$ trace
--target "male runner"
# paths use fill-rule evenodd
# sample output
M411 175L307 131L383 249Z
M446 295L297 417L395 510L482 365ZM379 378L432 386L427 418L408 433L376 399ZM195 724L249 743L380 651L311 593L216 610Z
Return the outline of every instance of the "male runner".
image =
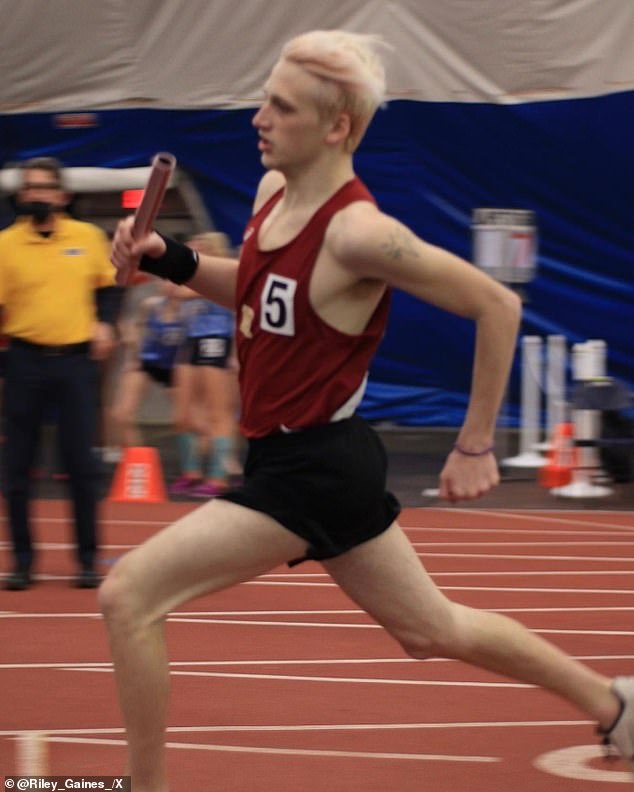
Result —
M609 680L506 617L450 602L431 580L397 522L398 503L385 489L385 455L376 436L353 412L362 395L366 368L385 328L390 287L399 287L424 301L474 321L477 331L471 395L465 419L440 476L440 495L451 502L480 496L499 481L491 439L515 347L521 306L513 293L454 255L422 241L400 223L380 211L353 171L352 155L384 94L385 80L375 37L332 31L302 34L287 44L266 83L264 100L253 120L266 173L259 187L239 262L200 256L154 233L134 243L130 219L121 224L114 239L113 260L123 276L143 256L141 268L188 285L199 293L236 311L242 399L241 429L250 441L243 486L194 511L122 558L101 587L101 603L108 625L121 704L126 725L135 792L164 792L167 788L164 761L168 668L163 631L164 616L173 608L197 596L253 578L283 563L317 558L345 592L391 634L414 658L450 657L555 691L597 721L609 740L628 758L634 753L634 679Z

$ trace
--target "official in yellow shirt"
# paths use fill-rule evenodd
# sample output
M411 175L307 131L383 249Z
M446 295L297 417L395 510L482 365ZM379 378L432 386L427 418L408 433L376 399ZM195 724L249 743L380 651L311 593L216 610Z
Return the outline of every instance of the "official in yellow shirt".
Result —
M5 308L4 330L6 335L43 345L58 345L92 341L96 319L95 290L113 286L113 267L109 260L109 243L104 233L94 225L62 216L55 218L55 232L45 237L36 228L31 218L21 217L11 227L0 233L0 304Z
M8 590L21 590L31 585L34 554L29 521L31 476L43 421L52 415L57 421L61 458L68 474L75 523L79 572L74 585L95 588L100 580L95 568L97 549L97 465L92 449L96 432L98 398L97 385L97 360L104 358L112 351L119 290L114 286L114 270L109 260L109 245L106 235L96 226L70 218L63 211L70 198L63 188L63 167L53 158L39 158L27 161L22 168L22 184L18 194L18 220L0 233L0 301L3 333L9 337L4 394L4 485L15 567L4 582Z

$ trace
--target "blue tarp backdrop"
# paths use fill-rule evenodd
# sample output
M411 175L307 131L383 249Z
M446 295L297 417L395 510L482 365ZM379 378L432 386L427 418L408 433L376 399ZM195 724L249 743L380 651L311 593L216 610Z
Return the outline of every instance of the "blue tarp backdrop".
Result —
M356 158L357 171L376 196L381 208L406 223L420 236L468 258L472 257L471 212L476 206L533 209L537 218L539 240L538 277L524 289L526 300L522 333L542 335L561 332L571 344L591 338L605 339L608 349L608 373L634 389L634 146L634 91L591 98L507 105L394 100L378 113ZM98 111L98 127L84 130L56 128L49 113L0 115L0 160L3 164L41 154L57 155L68 166L129 167L147 165L156 151L171 150L198 188L217 227L225 230L237 245L261 171L251 119L254 110L133 110ZM388 332L376 359L362 412L372 419L411 425L455 425L461 423L469 385L473 335L471 324L428 307L404 294L395 293ZM509 393L509 421L516 421L519 388L517 360Z

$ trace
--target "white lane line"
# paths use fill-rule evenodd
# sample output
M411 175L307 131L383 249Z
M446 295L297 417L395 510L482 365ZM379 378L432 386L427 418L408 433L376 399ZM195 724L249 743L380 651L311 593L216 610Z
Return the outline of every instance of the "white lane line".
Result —
M411 538L412 544L417 547L438 546L543 546L556 546L560 545L579 546L625 546L634 544L634 542L628 540L618 541L617 538L623 536L623 532L591 531L576 531L575 536L597 537L596 542L571 540L567 541L551 541L553 536L571 536L571 531L555 531L545 528L541 530L501 529L441 528L432 526L421 528L409 528L405 531L417 531L425 533L439 533L446 534L457 533L463 535L467 533L480 534L484 531L487 535L500 534L506 535L513 534L534 535L538 533L547 533L547 538L530 542L509 542L502 540L498 542L486 541L464 541L458 538L453 541L450 537L445 541L424 541ZM64 541L48 541L34 542L34 547L39 550L56 551L65 551L74 549L75 545ZM124 551L136 548L146 540L142 539L135 542L121 543L109 543L99 546L102 551ZM0 540L0 549L9 550L11 546L7 540ZM609 537L613 537L613 541L606 541Z
M170 668L187 667L248 667L271 666L320 666L406 664L455 663L455 660L446 658L431 658L421 661L406 657L400 658L355 658L335 659L331 658L293 659L219 660L189 661L170 661ZM38 670L42 669L81 670L103 669L110 670L113 666L112 662L82 661L78 662L66 661L62 662L6 663L0 664L0 670ZM612 654L608 655L589 655L573 656L574 659L585 661L597 661L634 660L634 654Z
M102 518L99 523L103 526L118 526L133 527L137 526L141 527L151 527L155 526L158 528L164 527L176 521L185 515L187 512L166 519L160 520L152 520L132 519L128 520L109 518ZM30 521L36 524L49 524L72 525L72 517L48 517L40 515L30 519ZM6 517L0 517L0 524L7 524Z
M287 610L214 611L176 611L170 615L169 620L187 622L186 617L264 615L343 614L364 614L358 609L322 609L300 610ZM512 587L440 586L444 590L475 591L507 591L565 593L619 594L634 594L634 590L612 589L593 589L525 587ZM26 613L7 611L0 611L0 618L30 619L53 618L61 619L70 618L83 618L101 620L101 614L90 612L60 612ZM627 606L592 606L594 607L548 608L531 607L527 608L488 608L495 612L531 612L538 613L570 611L588 612L619 611L630 611L634 608ZM257 578L242 585L264 585L325 586L336 587L335 583L321 583L298 581L266 581ZM332 626L343 627L348 626L357 627L362 625L310 623L306 626ZM470 573L437 573L447 576L457 576ZM612 574L596 570L587 574ZM616 574L630 574L619 569ZM236 623L223 618L221 621L228 623ZM530 574L517 572L499 574ZM257 624L268 624L269 622L256 621ZM270 622L274 626L283 622ZM548 574L565 574L567 573L552 572ZM545 574L541 572L533 572L534 575ZM490 573L473 573L474 574L490 575Z
M630 570L605 568L589 570L561 570L557 569L502 571L468 571L434 571L430 573L433 578L448 578L452 577L463 578L485 577L488 579L500 577L543 577L555 576L559 577L622 576L634 577L634 568ZM237 585L281 585L328 587L338 587L327 573L268 573L250 581L246 581ZM39 573L34 576L36 582L61 581L67 581L73 579L74 575L59 575ZM486 558L486 556L476 556L480 558ZM0 611L0 615L5 611Z
M572 518L549 516L540 513L539 518L540 523L566 524L585 528L587 527L608 528L627 532L634 531L634 520L630 523L611 523L598 520L585 520L577 521ZM513 520L526 521L536 524L535 513L524 513L524 510L508 510L463 509L458 508L446 511L452 511L472 516L482 515ZM631 520L632 512L628 510L617 512L607 512L611 516L616 514L625 515ZM601 517L601 512L592 512L593 516ZM570 514L576 513L588 515L588 512L578 511Z
M433 520L436 513L448 515L490 516L500 518L529 521L535 524L538 518L540 522L555 523L583 528L587 527L612 528L617 530L634 531L634 524L612 523L599 521L604 514L607 518L615 516L632 515L631 510L592 510L593 520L575 520L574 515L588 516L589 511L580 509L505 509L491 510L479 508L473 509L454 507L426 507L406 509L410 513L420 514L421 525L403 525L404 530L426 530L429 522ZM163 527L174 522L197 508L195 503L190 509L163 519L136 519L102 518L101 522L103 526L119 526L132 527L136 526ZM72 521L70 517L48 517L42 515L32 518L34 523L46 524L46 523L70 525ZM467 527L463 529L452 527L446 530L482 530ZM0 524L6 524L6 517L0 514ZM563 517L554 516L554 514L563 515Z
M634 589L594 588L558 587L519 587L497 586L455 586L439 585L440 590L445 591L512 592L557 593L625 595L634 595ZM256 579L239 584L245 586L291 587L330 588L340 588L335 582L280 581ZM0 618L7 617L39 618L48 614L44 613L15 613L0 612ZM64 580L71 579L67 576L36 576L36 580ZM67 616L73 617L73 614L58 613L51 616L61 618ZM101 617L97 613L95 617ZM76 614L80 616L86 614Z
M497 689L534 689L535 685L516 682L493 682L442 680L399 679L385 678L341 677L326 677L322 676L248 673L204 671L187 671L175 670L170 673L174 676L258 680L310 682L345 684L360 684L402 686L442 687L457 687ZM69 667L63 670L99 673L107 673L113 670L108 668Z
M472 535L524 535L533 536L537 534L543 534L548 537L555 536L572 537L582 536L599 537L603 536L610 537L620 537L629 536L629 531L607 530L598 527L593 530L574 529L560 530L547 526L540 528L527 528L471 527L467 526L457 527L442 527L434 525L426 525L419 527L408 526L403 529L408 534L416 532L426 534L430 533Z
M616 570L612 569L598 570L528 570L506 571L436 571L432 573L432 577L456 577L460 576L469 577L494 577L545 576L571 576L575 577L586 576L608 576L623 575L630 576L634 575L634 569L630 570Z
M280 610L262 610L200 611L173 611L169 617L211 617L262 616L281 616L318 615L346 615L350 614L365 615L364 611L358 609L342 609ZM517 608L493 608L483 609L495 612L534 612L538 613L577 612L629 612L634 611L634 605L630 606L623 606L549 607L543 608L539 607Z
M345 751L305 749L294 749L267 747L223 745L193 743L166 742L166 747L172 749L262 754L269 755L303 756L384 760L403 760L426 761L479 763L490 763L502 761L500 757L433 754L418 754ZM128 745L124 740L70 737L51 737L49 742L111 746L123 746Z
M440 588L445 591L473 591L504 592L556 593L595 594L617 594L621 595L634 594L634 589L586 589L582 588L530 587L495 587L459 586L441 586Z
M566 613L577 612L590 613L613 612L629 612L634 610L634 606L630 607L626 606L608 606L604 607L558 607L538 608L532 607L483 609L488 611L502 613Z
M444 591L477 591L500 592L566 593L607 594L634 594L634 589L614 589L610 588L600 589L583 589L571 587L554 588L536 587L468 586L443 586L438 587ZM247 586L317 587L328 587L339 588L334 582L330 583L305 582L301 581L270 581L258 579L240 584Z
M316 628L323 629L329 628L340 629L374 629L383 630L383 626L373 623L304 622L280 621L237 619L191 618L179 618L171 617L169 622L193 624L197 623L204 624L223 624L257 626ZM612 636L625 636L634 635L634 631L602 630L575 630L560 628L542 628L530 626L531 632L551 634Z
M167 727L166 731L170 734L203 733L280 732L364 731L439 730L495 728L586 727L595 723L589 720L560 720L542 721L505 721L449 722L361 723L304 724L248 725L211 725ZM123 727L100 727L102 728L50 729L44 733L48 736L58 736L116 734L125 734ZM0 737L13 737L24 733L24 731L10 730L0 731Z
M527 546L538 546L542 545L551 546L563 545L578 546L627 546L634 545L633 541L618 538L623 536L622 532L593 531L575 532L575 536L597 537L596 541L576 540L552 540L553 536L570 537L571 531L555 531L545 528L541 531L512 529L483 529L439 528L431 526L418 529L408 529L428 533L432 532L445 534L458 533L462 535L466 533L505 535L533 535L538 532L547 534L546 538L529 542L493 541L465 541L459 538L453 540L449 538L443 541L428 541L411 538L412 543L416 546ZM75 548L74 544L64 541L47 540L33 543L36 549L43 550L61 551ZM132 549L139 546L144 540L134 542L127 542L107 543L99 546L101 550L121 550ZM9 550L11 546L7 540L0 540L0 549Z
M547 576L593 576L634 575L634 568L618 570L611 569L593 570L530 570L498 571L494 570L456 571L435 571L431 573L433 577L454 577L458 576L473 577L536 576L542 575ZM330 574L326 573L278 573L272 572L260 576L254 580L297 580L305 578L312 580L317 578L331 580Z
M533 536L537 534L545 534L544 540L534 540L535 542L549 544L552 537L572 537L597 537L597 542L601 543L601 538L618 539L624 537L623 531L609 530L575 530L573 535L572 530L555 530L549 527L538 529L498 528L471 528L467 527L455 528L427 525L423 527L407 527L403 529L406 533L441 534L449 534L446 544L462 544L461 538L452 539L450 534L458 534L462 536L466 534L503 536ZM59 540L50 539L46 541L36 541L34 545L36 549L64 549L75 548L74 544ZM111 543L100 545L101 549L121 549L138 547L145 539L138 540L140 541ZM0 540L0 549L11 549L11 543L6 540ZM416 537L410 537L412 542L417 542ZM501 540L500 544L506 544L505 540ZM624 535L629 536L629 531ZM577 542L581 545L585 542Z
M48 541L43 542L36 542L34 545L36 550L59 551L67 550L76 548L75 544L71 543ZM99 551L120 550L129 550L138 547L140 543L136 542L137 543L130 543L104 544L99 546Z
M483 512L499 514L513 513L538 514L565 514L586 516L590 513L593 515L620 515L629 513L629 509L620 508L610 509L595 509L590 512L587 508L565 508L523 507L519 508L501 507L494 509L488 509L453 506L446 506L422 507L409 507L407 511L415 511L423 513L428 511L449 513L456 512L474 513Z
M253 619L211 618L205 617L190 617L180 618L176 616L171 616L166 620L171 623L190 624L211 624L222 625L290 628L339 629L383 630L383 626L370 622L311 622ZM528 628L533 632L541 634L575 635L610 636L627 636L634 635L634 631L616 630L591 630L555 628L543 628L531 626ZM70 614L1 614L0 618L66 618ZM76 618L83 618L87 614L71 614ZM91 618L102 618L90 615Z
M475 559L518 560L524 561L531 560L564 561L607 562L621 563L634 562L634 557L612 556L597 556L589 555L585 556L565 555L537 555L515 554L468 553L452 552L443 553L430 552L419 553L422 558L450 558L454 559L463 558Z
M8 618L25 619L50 618L54 619L61 618L75 618L102 619L101 613L90 613L86 612L70 613L30 613L8 612L0 612L0 618Z
M589 547L605 547L610 549L621 547L629 547L634 546L634 541L630 540L601 540L591 541L585 540L581 541L545 540L523 541L466 541L460 540L454 544L463 547L507 547L511 548L520 547L578 547L582 548ZM446 541L412 541L413 546L418 547L439 547L454 546Z
M578 629L574 630L558 628L539 628L530 627L531 632L536 632L540 634L573 635L611 636L630 636L634 635L634 631L616 630L588 630Z

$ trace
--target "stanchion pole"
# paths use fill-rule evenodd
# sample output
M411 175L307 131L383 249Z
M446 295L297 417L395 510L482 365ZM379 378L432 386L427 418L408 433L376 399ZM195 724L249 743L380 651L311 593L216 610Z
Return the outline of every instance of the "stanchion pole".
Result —
M548 335L546 341L545 379L544 386L546 401L546 418L544 434L542 441L536 445L534 450L543 451L551 451L556 428L569 421L566 394L567 344L565 335Z
M599 471L599 459L597 447L600 431L600 411L592 409L575 409L573 412L574 438L578 448L578 466L573 471L571 484L552 489L551 493L557 496L573 498L606 497L612 494L612 489L592 483L592 475ZM607 347L605 341L597 339L573 346L573 378L580 384L605 376L606 370Z
M556 426L566 422L566 371L567 355L566 338L562 335L548 335L547 340L546 406L546 439L551 438Z
M521 343L522 355L521 383L520 427L519 455L504 459L501 464L508 467L529 468L538 468L545 464L545 458L534 450L539 440L540 422L540 405L542 384L541 380L543 340L538 336L524 336Z

